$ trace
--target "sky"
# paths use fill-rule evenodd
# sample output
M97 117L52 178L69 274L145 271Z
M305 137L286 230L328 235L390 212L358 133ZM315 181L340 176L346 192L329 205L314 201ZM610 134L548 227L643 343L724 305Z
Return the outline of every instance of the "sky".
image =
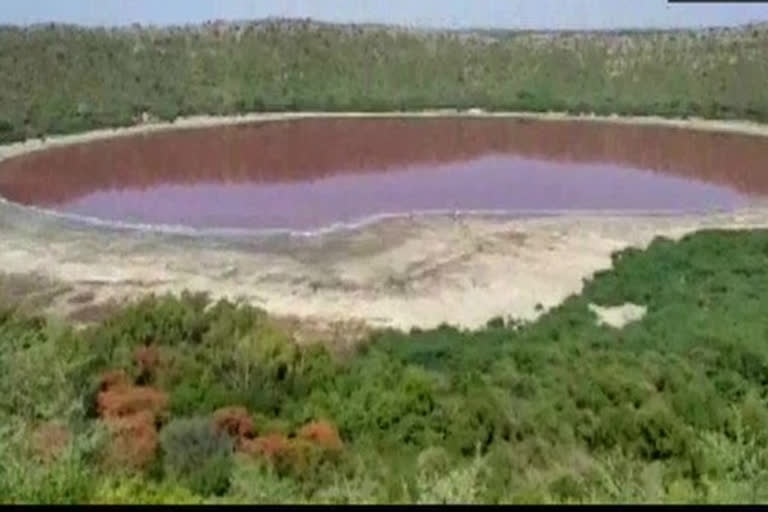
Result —
M425 27L465 28L574 29L655 28L737 25L755 21L768 21L768 4L727 3L693 4L668 4L666 0L0 0L0 24L27 24L52 21L88 25L124 25L135 23L160 25L194 23L217 19L238 20L271 17L297 17L340 22L370 22Z

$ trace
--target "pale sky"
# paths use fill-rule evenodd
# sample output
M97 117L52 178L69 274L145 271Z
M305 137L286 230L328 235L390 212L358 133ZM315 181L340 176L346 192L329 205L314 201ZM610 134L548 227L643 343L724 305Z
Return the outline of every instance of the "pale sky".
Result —
M216 19L255 19L273 16L310 18L327 21L352 22L369 22L428 27L470 27L544 29L591 29L691 27L740 24L756 21L768 21L768 4L713 3L709 4L667 4L666 0L0 0L0 24L25 24L54 21L87 25L164 24L194 23Z

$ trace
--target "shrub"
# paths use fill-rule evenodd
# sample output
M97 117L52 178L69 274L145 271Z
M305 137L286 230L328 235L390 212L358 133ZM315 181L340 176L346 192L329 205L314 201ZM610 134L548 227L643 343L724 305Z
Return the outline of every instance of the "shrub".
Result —
M162 417L168 407L168 396L163 392L150 387L135 386L111 388L98 394L98 409L101 417L108 419L127 417L142 412L149 412L153 420Z
M485 491L485 484L481 475L485 463L482 458L476 457L471 463L454 469L446 474L420 474L417 481L418 504L469 504L478 503L480 497Z
M157 424L164 421L168 406L168 396L161 391L148 387L134 386L128 376L123 371L111 371L103 373L99 381L99 390L96 395L96 412L103 420L111 435L111 442L108 447L105 459L108 468L145 469L155 460L158 444Z
M161 432L161 445L163 453L163 460L166 471L199 495L221 495L228 490L231 477L233 444L226 434L218 431L210 420L203 418L191 418L171 421Z
M73 378L79 364L79 356L71 345L61 345L70 340L51 335L49 327L35 320L19 317L0 326L0 409L0 414L21 415L31 421L50 420L57 420L77 412L74 403L77 396L73 384Z
M234 440L237 446L244 440L253 438L255 434L255 430L253 422L246 408L242 407L225 407L214 412L213 417L214 424L217 430L226 434Z
M103 373L99 379L99 387L100 391L107 391L113 389L120 389L129 387L133 384L129 376L122 370L112 370Z
M228 503L266 504L291 503L303 502L301 489L294 479L287 477L280 477L274 469L254 462L245 457L241 457L236 461L233 473L231 489L224 501Z
M204 312L209 300L205 294L194 294L185 292L179 298L168 295L160 297L151 295L128 307L106 320L102 325L96 326L88 331L88 337L93 340L94 348L105 351L104 356L107 362L114 362L113 358L122 350L127 348L131 351L128 356L138 347L155 343L174 346L185 343L195 344L200 343L207 328L208 320Z
M327 421L315 421L303 426L299 431L297 437L308 441L328 451L340 451L343 447L343 443L335 426Z
M202 414L209 414L236 401L242 395L234 392L222 383L204 379L197 380L191 377L195 374L191 373L173 388L171 398L171 410L174 415L179 416Z
M24 430L16 430L15 435L8 437L9 430L3 431L5 425L0 426L0 503L17 504L78 504L87 502L92 491L94 482L97 477L93 463L100 448L102 439L98 431L87 431L76 437L53 459L45 463L34 457L27 457L25 451L19 450L21 441L25 441L17 435Z
M688 452L691 433L680 419L676 417L669 407L661 401L656 400L643 407L638 413L637 419L640 437L639 442L639 451L642 456L651 459L663 459L675 456L680 456Z
M192 493L187 489L169 481L157 482L145 479L139 476L123 477L105 479L96 486L89 502L93 504L125 505L136 504L142 505L153 504L162 505L200 504L204 502L203 498Z
M112 440L108 448L105 461L108 467L114 469L142 469L147 467L155 460L158 444L158 437L153 413L149 411L140 411L130 415L119 417L110 417L105 422L112 435Z
M139 371L137 379L137 383L142 384L148 384L154 381L157 372L161 363L161 356L156 346L141 346L136 348L134 355L134 359Z
M72 433L68 428L60 424L52 422L47 422L40 425L33 431L31 440L33 453L45 464L58 459L66 450L72 441Z
M343 445L336 429L328 422L313 422L301 428L296 438L289 438L284 434L276 432L244 441L241 446L241 450L255 459L264 462L266 466L274 469L282 476L290 475L303 481L313 476L316 480L322 478L318 473L324 464L334 464L338 461Z
M278 433L271 433L266 435L257 437L254 439L243 443L241 448L243 452L264 460L271 464L276 465L281 464L289 457L291 449L291 442L284 434Z

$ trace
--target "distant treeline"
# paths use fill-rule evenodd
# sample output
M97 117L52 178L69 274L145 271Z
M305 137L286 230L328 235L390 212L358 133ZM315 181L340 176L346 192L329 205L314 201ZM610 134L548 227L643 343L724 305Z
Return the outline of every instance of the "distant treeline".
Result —
M477 107L492 110L559 111L768 120L768 27L761 25L730 29L658 32L550 33L484 31L419 31L377 26L332 25L305 21L272 21L161 28L87 28L52 24L27 27L0 26L0 141L7 142L33 137L133 124L148 119L172 120L181 115L221 115L255 111L379 111Z

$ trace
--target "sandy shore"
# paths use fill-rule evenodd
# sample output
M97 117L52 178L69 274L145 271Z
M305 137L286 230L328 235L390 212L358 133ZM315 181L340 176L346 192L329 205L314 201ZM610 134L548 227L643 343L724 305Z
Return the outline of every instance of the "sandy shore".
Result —
M90 225L3 202L0 206L0 267L4 272L42 276L67 285L50 305L51 312L66 315L83 307L82 296L93 304L135 297L150 292L179 292L185 289L207 291L214 297L240 298L280 315L296 315L325 322L360 321L374 326L431 327L445 322L471 328L481 325L495 315L533 320L541 312L581 289L583 279L611 265L610 253L629 246L643 247L658 235L676 238L700 229L768 227L768 207L756 205L739 211L706 215L668 216L620 216L589 214L518 219L495 216L419 216L388 219L356 228L306 236L194 236ZM509 116L542 119L567 119L654 124L768 136L768 126L744 122L577 116L558 114L486 113L441 111L415 114L321 114L257 114L228 118L192 118L166 123L56 137L0 147L0 160L31 151L103 138L160 130L213 126L223 124L323 116Z

